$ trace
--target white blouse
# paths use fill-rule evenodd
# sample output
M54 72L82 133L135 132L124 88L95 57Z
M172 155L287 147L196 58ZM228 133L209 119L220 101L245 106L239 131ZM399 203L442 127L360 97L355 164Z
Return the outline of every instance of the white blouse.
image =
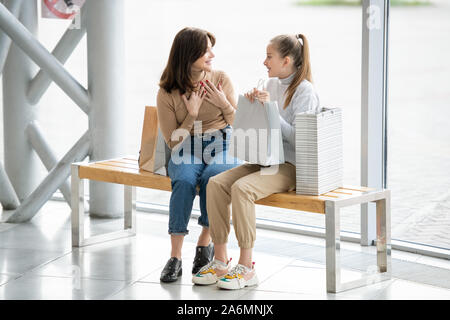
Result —
M295 74L293 74L284 79L274 78L269 78L266 82L264 87L270 93L270 100L277 103L280 116L281 129L283 140L283 145L285 156L285 161L295 165L295 114L304 112L311 113L316 113L320 112L320 107L319 98L311 82L305 79L300 84L297 88L288 106L284 109L285 97L286 99L285 93Z

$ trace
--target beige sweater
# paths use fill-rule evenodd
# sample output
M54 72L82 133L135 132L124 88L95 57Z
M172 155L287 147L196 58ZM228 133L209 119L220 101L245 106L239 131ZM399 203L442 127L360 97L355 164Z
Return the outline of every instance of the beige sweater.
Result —
M216 87L221 79L222 81L222 88L228 100L233 108L229 108L223 111L219 108L209 102L205 99L200 108L197 118L192 117L188 112L180 94L179 90L173 90L169 93L162 88L159 89L157 97L157 107L158 119L161 131L168 146L172 149L187 137L187 135L177 138L174 142L171 138L174 131L178 129L186 129L176 132L176 136L180 136L179 132L189 132L192 136L194 133L194 121L201 121L202 128L202 132L209 131L216 129L222 129L233 123L236 106L236 101L233 86L228 76L222 71L213 70L212 72L207 72L206 76L202 81L210 80ZM189 98L189 93L186 94Z

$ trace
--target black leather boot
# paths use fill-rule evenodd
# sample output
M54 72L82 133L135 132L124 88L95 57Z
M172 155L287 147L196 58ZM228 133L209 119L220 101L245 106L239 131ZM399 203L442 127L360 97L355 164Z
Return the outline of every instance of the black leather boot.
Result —
M169 259L161 273L160 281L165 282L173 282L179 279L177 278L182 275L182 261L176 258L177 257L173 257Z
M196 253L193 264L192 273L192 274L196 274L201 268L213 260L214 256L214 247L213 243L211 243L207 246L197 246L196 249Z

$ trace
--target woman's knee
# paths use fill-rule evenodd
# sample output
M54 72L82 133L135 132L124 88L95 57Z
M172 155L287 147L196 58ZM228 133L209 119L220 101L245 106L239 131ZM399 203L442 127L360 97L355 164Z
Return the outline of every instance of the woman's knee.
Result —
M196 192L196 187L197 185L195 180L191 179L177 179L179 180L172 181L172 192L179 192L177 191L184 192L189 192L191 193Z

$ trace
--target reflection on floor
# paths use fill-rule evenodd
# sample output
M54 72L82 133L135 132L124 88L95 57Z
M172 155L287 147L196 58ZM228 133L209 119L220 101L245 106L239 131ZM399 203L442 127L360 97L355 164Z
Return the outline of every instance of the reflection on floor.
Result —
M388 281L336 294L327 293L325 285L325 252L323 239L258 229L254 255L255 264L260 282L259 286L236 291L223 291L214 286L192 286L190 273L196 242L200 229L195 220L191 220L183 251L184 274L176 283L162 284L159 280L160 273L169 256L170 243L167 233L167 216L159 214L137 213L137 236L76 249L71 248L70 209L64 202L48 202L30 223L16 224L0 224L0 299L450 299L450 261L396 251L392 252L393 279ZM350 279L363 273L371 272L376 264L375 247L361 247L357 244L342 243L341 258L343 280ZM91 234L117 230L122 226L122 220L87 219ZM237 260L239 252L233 231L229 240L230 256Z

